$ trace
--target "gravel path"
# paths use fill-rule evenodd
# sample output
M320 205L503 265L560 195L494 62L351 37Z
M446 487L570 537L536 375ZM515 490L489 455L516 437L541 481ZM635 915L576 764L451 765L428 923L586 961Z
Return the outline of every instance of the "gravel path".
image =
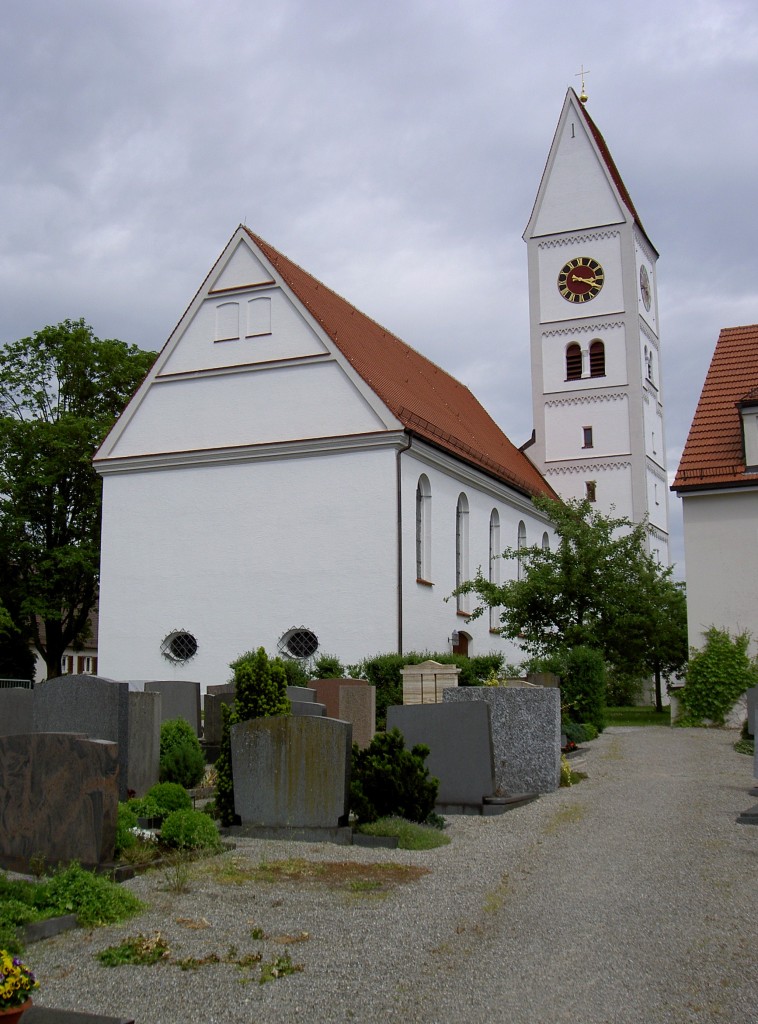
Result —
M42 981L38 1004L134 1017L137 1024L207 1024L380 1021L384 1024L544 1024L567 1021L589 1024L750 1024L758 1020L758 827L736 824L736 816L754 803L751 759L733 752L734 733L657 728L610 729L586 748L587 780L496 818L449 818L452 845L424 853L241 839L235 852L195 866L188 895L167 892L165 873L153 872L125 884L150 904L150 910L125 924L91 931L77 930L28 947L26 958ZM417 879L376 889L360 884L329 887L318 881L229 883L212 867L232 862L238 871L284 858L421 867L428 871ZM144 967L102 968L92 954L129 936L161 931L175 958L260 952L265 964L286 954L303 970L261 986L259 964L243 968L221 961L186 972L170 962ZM251 930L262 929L266 939L252 939Z

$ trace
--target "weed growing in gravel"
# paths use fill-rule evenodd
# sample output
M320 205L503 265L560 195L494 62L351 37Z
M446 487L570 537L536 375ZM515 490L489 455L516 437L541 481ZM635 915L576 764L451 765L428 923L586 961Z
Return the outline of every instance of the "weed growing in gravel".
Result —
M409 850L426 850L450 844L450 837L446 835L437 827L415 823L399 817L385 817L371 823L360 825L357 831L374 836L398 837L398 848Z
M261 965L261 971L259 981L261 985L266 983L303 970L303 965L297 964L293 964L289 954L284 954L270 962Z
M169 957L169 950L168 943L159 932L150 937L142 934L126 939L118 945L108 947L96 954L96 959L105 966L112 967L129 964L134 965L151 965Z
M165 888L169 891L178 894L188 893L190 889L191 865L191 856L187 851L179 849L166 858L166 866L164 873Z

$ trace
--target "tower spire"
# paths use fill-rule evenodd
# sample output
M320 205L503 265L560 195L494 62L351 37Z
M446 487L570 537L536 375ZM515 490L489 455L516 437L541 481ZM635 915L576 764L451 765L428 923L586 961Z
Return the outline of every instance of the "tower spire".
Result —
M579 73L576 73L574 77L581 77L581 92L579 96L579 99L582 104L586 104L588 100L588 96L585 90L585 85L584 76L590 73L590 70L585 70L582 63Z

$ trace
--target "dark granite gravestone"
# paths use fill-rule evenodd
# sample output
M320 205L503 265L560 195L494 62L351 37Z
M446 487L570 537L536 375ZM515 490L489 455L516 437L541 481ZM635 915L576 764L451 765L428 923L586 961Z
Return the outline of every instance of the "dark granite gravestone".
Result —
M0 692L0 735L9 735L30 733L34 731L34 690L25 688L2 688Z
M483 702L465 704L434 703L393 706L387 710L387 729L398 728L403 735L407 749L422 743L431 749L425 763L431 775L440 780L436 805L454 805L464 807L481 807L485 799L493 795L495 788L489 706Z
M28 873L31 858L42 855L49 865L74 861L91 868L113 861L117 818L119 767L116 744L66 733L36 733L27 735L0 737L0 867Z
M755 737L756 733L756 725L758 725L758 685L748 689L746 693L747 701L747 711L748 731L751 736Z
M201 736L201 686L199 682L183 680L154 680L145 682L145 692L159 692L162 698L161 721L183 718L189 723L197 735Z
M490 706L496 789L497 796L507 796L525 793L543 793L555 791L560 786L560 692L557 688L472 686L447 689L444 693L444 702L486 702Z
M291 704L291 716L307 716L322 717L326 715L326 706L317 702L317 694L315 689L309 687L287 686L286 691Z
M233 687L209 687L204 697L204 706L203 738L206 744L213 746L220 744L222 737L222 705L233 706L235 699L235 692Z
M348 813L351 742L350 724L323 717L275 716L255 719L232 726L230 733L234 782L235 809L243 824L281 828L315 828L330 829L346 825Z
M129 706L129 684L102 677L86 675L69 675L46 681L35 689L34 714L34 732L59 731L81 733L91 738L107 740L118 744L119 779L119 799L126 801L128 794Z

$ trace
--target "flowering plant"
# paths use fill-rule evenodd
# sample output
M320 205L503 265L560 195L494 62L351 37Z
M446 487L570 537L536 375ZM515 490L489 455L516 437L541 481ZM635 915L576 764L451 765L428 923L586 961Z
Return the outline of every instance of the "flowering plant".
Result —
M17 957L13 957L5 950L0 950L0 1010L21 1006L30 996L33 990L39 987L39 983L30 969L23 964Z

